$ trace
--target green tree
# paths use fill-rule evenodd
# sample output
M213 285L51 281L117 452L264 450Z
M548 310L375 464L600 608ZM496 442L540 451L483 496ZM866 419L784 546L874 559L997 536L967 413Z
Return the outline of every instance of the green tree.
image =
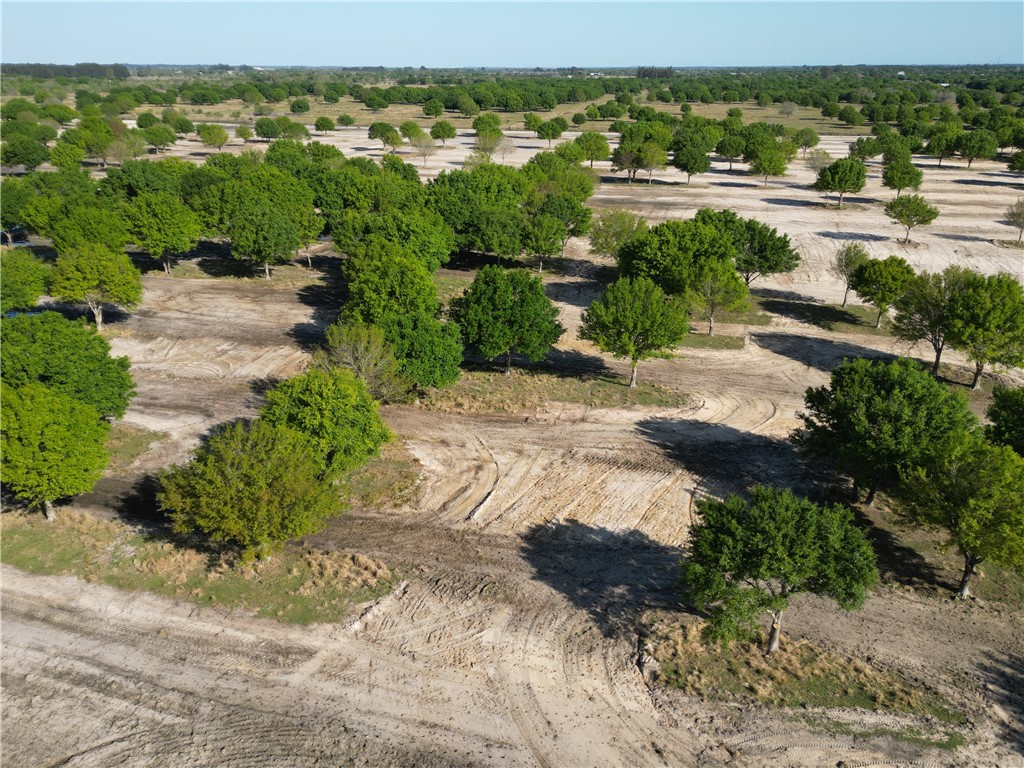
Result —
M722 261L735 271L736 246L731 236L715 222L709 222L704 218L698 217L689 221L666 221L652 228L644 234L628 241L618 250L617 257L620 274L629 277L650 277L666 292L673 295L686 295L693 285L698 265L706 261ZM735 280L741 284L742 280L736 275Z
M192 460L184 466L175 466L162 474L157 498L162 509L169 512L174 530L179 533L203 532L214 541L242 548L244 557L266 557L285 541L318 532L326 519L342 512L346 506L337 487L322 479L315 452L305 434L261 419L248 424L234 423L220 430L193 452Z
M894 223L898 223L906 228L905 244L910 242L910 230L916 226L929 224L937 218L939 214L938 209L927 204L924 198L918 195L908 195L907 198L898 197L885 205L884 209L886 214Z
M13 388L20 388L32 382L39 382L54 390L91 406L103 417L122 417L134 394L134 384L129 372L130 364L127 357L110 358L110 344L91 328L65 319L55 312L48 311L38 315L24 315L5 319L0 326L0 365L5 383Z
M383 321L392 314L413 315L421 311L435 317L440 306L435 287L425 264L402 245L372 238L368 247L347 259L343 267L343 276L347 279L349 299L342 309L342 317L347 321L383 326Z
M385 122L375 122L370 125L368 131L368 138L382 140L382 148L387 149L388 146L396 146L401 144L401 137L396 128L389 123Z
M938 167L940 167L943 159L952 155L958 148L962 131L959 121L948 121L937 124L931 131L928 143L925 149L926 153L939 158Z
M457 135L454 126L448 121L441 120L434 123L431 128L430 135L432 139L442 141L442 146L446 146L446 141L453 138Z
M401 123L399 127L399 132L401 136L411 141L418 137L426 135L421 127L414 121L408 120Z
M972 389L979 389L985 364L1016 366L1024 365L1024 288L1015 277L1006 272L982 278L978 277L971 280L952 297L950 303L950 326L947 336L950 346L965 353L975 367Z
M161 259L166 273L170 274L171 254L189 251L195 246L201 234L201 228L196 215L175 196L165 192L146 192L137 196L126 209L130 240L145 250L154 258Z
M727 134L720 140L716 146L716 152L722 157L726 158L729 163L729 170L732 171L732 165L734 160L741 157L744 153L746 143L741 136L734 134Z
M1009 447L993 445L977 436L951 445L938 462L926 468L917 467L903 472L900 493L900 511L910 522L942 530L946 534L948 543L957 549L965 563L956 597L970 597L969 581L981 562L989 561L1024 571L1024 460Z
M291 102L289 106L290 110L293 114L303 114L310 111L311 107L309 100L305 98L297 98Z
M709 258L698 261L689 287L688 294L692 305L700 317L709 323L709 336L713 334L714 319L723 312L739 309L745 307L749 291L747 285L736 272L735 264L730 260Z
M412 383L401 370L391 347L380 328L359 322L347 323L340 320L327 328L323 347L314 353L312 364L316 368L327 370L342 369L350 371L367 389L371 397L382 403L407 402Z
M172 145L176 142L177 136L172 128L162 124L156 124L144 130L143 135L146 142L158 152L163 149Z
M1017 244L1019 245L1024 234L1024 197L1020 197L1016 202L1012 204L1005 210L1006 221L1019 230Z
M433 313L421 310L413 313L392 313L381 320L386 339L392 346L402 372L418 387L446 387L458 381L463 354L463 347L458 326L452 322L441 323Z
M542 138L539 135L540 128L544 121L540 116L534 113L526 113L523 115L524 129L538 134L538 138Z
M228 142L229 138L227 131L223 126L212 123L205 123L198 126L197 133L202 143L206 146L214 147L219 150Z
M50 159L50 153L46 146L27 136L15 135L5 139L0 147L0 163L9 166L23 166L30 171Z
M336 368L330 370L316 369L284 381L267 394L267 403L261 410L262 419L272 425L285 426L302 434L311 447L320 470L329 475L353 469L378 452L381 446L392 436L378 414L377 406L364 385L351 371Z
M986 411L986 416L991 423L986 428L986 435L990 441L998 445L1010 446L1019 456L1024 456L1024 387L1010 388L997 383L993 392L993 400Z
M896 314L893 324L893 335L900 339L911 342L923 340L931 344L935 353L931 374L938 375L940 362L952 321L951 307L955 296L980 278L978 274L955 265L949 267L941 273L923 273L915 275L908 283L902 295L895 302Z
M711 166L710 158L703 147L691 143L676 149L673 155L672 164L675 168L687 174L687 185L692 175L708 172Z
M832 459L843 472L853 477L857 489L868 487L867 504L872 503L877 489L896 482L900 470L916 466L926 466L947 447L978 427L962 392L950 390L911 360L898 359L888 363L859 359L845 362L832 371L829 385L805 390L806 412L798 414L805 426L792 437L808 455Z
M28 249L18 248L11 250L5 249L0 252L0 313L6 313L13 310L28 309L36 305L40 296L46 292L50 269Z
M506 376L511 374L511 356L515 353L522 354L535 362L542 360L564 331L557 319L558 310L546 296L540 279L523 270L506 271L496 266L484 266L462 296L451 301L450 315L460 328L463 341L474 348L485 358L490 360L505 355Z
M41 220L35 215L38 211L34 204L47 205L47 198L43 195L25 208L25 221L42 234L49 236L59 254L91 244L103 244L115 250L121 250L130 239L125 218L120 207L105 207L92 200L80 204L74 201L58 202L48 217Z
M844 283L844 298L841 306L846 307L849 292L853 286L858 268L869 260L868 253L861 243L850 243L840 248L833 257L828 270L836 277Z
M803 157L806 157L807 150L817 146L820 140L818 134L811 128L801 128L796 131L793 138L797 146L802 149Z
M564 243L567 237L567 229L564 223L555 216L543 212L531 218L528 225L525 244L528 252L538 257L538 273L542 271L544 258L556 256L562 251Z
M636 387L638 362L657 355L663 350L673 347L679 343L688 330L688 319L680 300L668 298L654 282L646 278L621 278L609 286L602 295L583 313L581 326L578 334L579 338L592 341L603 351L621 359L629 359L631 367L630 388Z
M882 182L884 187L897 190L897 198L899 198L903 189L919 189L923 179L923 172L915 166L909 157L899 157L883 165Z
M129 310L136 308L142 300L142 287L141 276L126 254L116 252L102 245L88 244L77 250L65 252L59 255L51 273L50 290L53 297L64 303L84 303L93 314L98 333L103 330L103 310L105 305L113 305Z
M365 106L375 114L388 107L389 103L383 96L377 93L371 93L364 101Z
M862 161L852 158L842 158L821 170L816 181L813 186L815 190L829 193L838 193L839 197L838 206L841 210L844 194L862 191L866 182L866 166Z
M85 151L81 148L68 142L58 141L54 147L50 152L50 163L62 171L70 171L77 170L81 165L85 158Z
M332 118L325 116L319 116L314 122L314 128L322 134L325 134L329 131L334 129L335 123Z
M788 164L786 154L783 149L775 146L771 146L757 152L756 156L750 164L750 174L764 177L764 184L766 187L770 176L785 176Z
M355 124L355 119L352 115L348 114L341 114L336 120L338 127L347 127L351 126Z
M647 223L643 217L623 209L612 209L599 214L590 231L589 239L592 251L600 255L615 258L624 244L647 233Z
M424 103L422 109L425 116L433 118L439 117L444 111L444 103L439 99L434 98L429 100Z
M227 232L231 242L231 250L234 258L248 260L263 267L265 280L271 278L271 266L289 261L293 253L302 245L299 227L277 206L264 198L255 198L250 204L235 211L228 224Z
M876 320L876 328L880 328L883 315L898 301L915 275L913 268L901 257L892 255L883 260L869 259L858 267L853 276L852 287L861 297L878 309L878 316Z
M235 136L240 139L245 143L252 139L254 134L251 128L245 125L238 125L235 130Z
M543 122L537 129L538 138L548 141L549 148L553 140L559 139L565 130L560 123L555 120L549 120Z
M0 399L1 420L0 433L3 455L4 484L22 501L42 507L49 522L55 518L53 502L62 498L90 492L106 466L109 458L105 446L109 425L92 406L37 382L29 382L18 388L11 387L7 381L5 368L5 381Z
M589 161L591 169L595 160L599 161L607 159L610 155L610 148L607 140L605 136L595 131L584 131L573 142L582 149L584 159Z
M847 125L853 127L862 125L867 119L851 105L847 105L839 109L838 118Z
M995 157L999 149L996 135L992 131L984 129L975 129L961 134L957 142L957 149L962 157L968 161L967 167L970 168L974 159L991 159Z
M748 286L759 276L795 271L800 263L800 256L792 246L788 236L780 233L775 229L754 219L742 219L726 209L715 215L710 209L703 209L697 213L697 218L714 216L714 221L730 235L736 248L736 267Z
M769 655L779 649L782 615L794 594L808 593L832 599L847 611L862 606L868 590L878 579L874 550L847 508L840 505L821 506L781 488L753 486L749 501L733 494L725 501L703 499L697 502L701 522L692 528L680 574L683 587L699 609L711 612L707 633L713 640L752 639L760 634L759 618L766 613L772 622L765 649Z

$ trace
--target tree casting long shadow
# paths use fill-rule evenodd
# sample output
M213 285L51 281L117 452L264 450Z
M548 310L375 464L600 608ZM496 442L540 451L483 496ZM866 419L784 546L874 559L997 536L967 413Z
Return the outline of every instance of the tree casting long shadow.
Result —
M680 608L679 596L675 586L682 549L662 544L635 530L616 531L587 525L571 519L559 523L537 524L522 535L521 554L534 571L536 579L547 584L565 596L577 607L587 611L605 637L623 636L634 632L639 613L650 608Z
M845 360L860 358L889 361L895 359L894 355L850 343L806 336L777 333L753 333L750 339L759 346L808 366L828 373Z

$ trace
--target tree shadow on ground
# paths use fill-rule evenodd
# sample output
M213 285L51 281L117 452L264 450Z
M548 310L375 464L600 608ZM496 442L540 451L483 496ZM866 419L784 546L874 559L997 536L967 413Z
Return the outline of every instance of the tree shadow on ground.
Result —
M620 637L635 634L637 621L642 611L655 608L678 610L681 606L675 584L682 550L656 541L636 530L617 531L591 526L570 519L562 522L541 523L532 527L521 536L520 554L533 569L536 579L547 584L568 598L574 606L586 611L605 637Z
M854 232L820 231L815 234L822 237L835 240L848 241L880 242L889 240L889 237L874 234Z
M760 302L762 308L766 311L799 321L811 324L826 330L832 330L840 323L855 325L859 324L859 317L844 308L812 302L778 298L765 298Z
M763 184L753 183L732 182L726 181L718 181L715 183L719 186L730 188L756 188L764 189Z
M1007 187L1013 189L1024 189L1024 184L1011 181L989 181L978 179L952 179L953 183L962 185L986 187Z
M763 198L762 201L768 204L777 206L798 207L813 207L821 205L818 202L795 199L783 198Z
M856 524L864 533L871 543L876 554L878 570L883 580L892 581L905 586L930 589L937 587L952 591L956 587L940 578L940 571L918 551L901 543L900 538L897 533L876 523L869 513L857 505L857 499L852 489L844 494L839 494L827 500L848 505L853 511Z
M723 424L685 419L653 418L638 422L636 430L696 480L695 496L723 498L732 493L743 493L751 486L758 484L787 487L806 494L814 491L819 478L801 460L793 444L787 440L756 434Z
M573 350L551 349L544 360L534 363L524 356L513 354L511 358L513 372L520 371L549 374L563 378L579 378L614 377L614 373L602 358L596 355L590 355ZM489 360L467 349L464 353L462 369L495 372L505 372L505 360L504 356Z
M799 335L762 332L751 333L751 340L761 347L805 365L826 372L830 372L845 360L861 358L888 361L896 359L896 355L845 342Z
M545 292L552 301L560 302L574 306L584 308L589 307L595 299L599 297L605 286L597 281L586 281L562 282L551 281L544 284Z
M474 272L485 266L499 266L506 269L522 267L522 263L515 259L489 254L466 250L461 250L451 254L449 260L443 266L446 270Z
M986 651L983 655L984 660L978 663L977 668L985 687L987 697L992 700L1004 710L1008 717L996 725L1003 742L1020 755L1024 755L1024 655L994 651Z
M991 238L972 235L966 235L946 233L936 233L937 237L948 240L964 242L991 242Z
M288 331L288 335L307 351L313 351L322 344L327 327L337 320L341 309L347 297L347 290L341 272L341 263L336 259L314 259L314 268L320 272L320 278L317 282L301 287L297 293L299 301L313 310L309 321L297 323Z

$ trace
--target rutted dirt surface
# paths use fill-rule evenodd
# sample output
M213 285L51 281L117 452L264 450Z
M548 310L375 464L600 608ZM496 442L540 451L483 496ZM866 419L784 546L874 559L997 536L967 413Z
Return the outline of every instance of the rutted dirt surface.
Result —
M927 680L970 711L969 746L955 755L881 738L817 734L791 714L706 704L648 684L649 663L636 624L643 610L679 607L672 585L694 497L724 494L760 481L803 486L809 477L784 439L795 426L805 387L823 383L844 355L926 354L883 338L834 334L779 316L769 326L722 329L748 340L742 351L689 351L680 359L643 363L640 379L681 387L691 398L679 409L628 408L605 410L559 404L508 416L439 414L415 407L386 408L385 417L423 467L418 497L406 510L354 510L310 543L363 553L403 567L408 577L395 591L343 624L302 629L56 578L31 577L3 566L3 764L14 766L713 766L1024 765L1024 619L988 605L958 605L893 587L882 588L859 613L847 614L814 599L799 600L786 621L789 636L806 636ZM211 425L256 413L261 381L294 375L307 361L295 333L322 325L319 307L293 289L218 281L147 277L144 305L115 335L114 352L130 356L139 393L125 420L170 434L135 464L138 474L181 460ZM832 301L840 294L823 267L844 233L857 233L878 256L896 250L893 230L875 205L825 212L799 172L766 190L748 176L698 176L692 186L604 184L594 206L628 205L656 219L688 216L701 205L731 205L792 235L806 259L798 272L762 286ZM1009 235L996 221L1018 190L993 170L927 170L924 192L944 213L906 254L918 267L962 263L987 271L1015 268L1024 253L988 242ZM599 292L594 259L582 243L571 243L566 274L546 279L568 332L559 346L566 368L626 370L573 337L582 310ZM852 711L828 713L859 731L914 726L909 719ZM124 485L107 480L85 504L112 504ZM861 197L883 198L876 177ZM992 189L956 183L991 178Z

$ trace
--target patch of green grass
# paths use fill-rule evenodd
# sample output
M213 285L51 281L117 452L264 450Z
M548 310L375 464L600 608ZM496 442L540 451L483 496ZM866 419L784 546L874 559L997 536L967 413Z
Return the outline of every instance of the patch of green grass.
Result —
M644 367L642 362L638 372L639 383L634 389L630 390L627 377L605 377L560 376L527 370L515 370L510 377L499 371L465 371L459 382L444 390L432 390L424 401L424 405L432 410L463 412L499 412L512 413L538 409L548 403L578 403L598 408L638 405L657 407L680 407L688 401L687 396L679 391L643 382Z
M825 720L818 718L801 718L801 720L817 730L833 735L848 735L858 739L866 739L887 738L917 747L939 749L947 751L954 751L968 744L968 739L961 733L954 730L941 730L932 734L926 734L919 728L912 726L901 728L878 727L866 729L857 728L847 723L834 720Z
M888 335L892 324L888 318L883 316L880 329L875 327L877 312L874 308L853 305L841 306L771 297L752 296L751 301L763 311L813 325L829 331L881 336Z
M765 314L760 306L753 301L750 306L745 310L741 310L730 312L726 312L716 319L716 323L728 324L765 326L771 324L772 318L769 314Z
M447 306L453 298L461 296L465 290L472 284L473 278L469 276L443 275L436 272L432 277L432 279L442 305Z
M814 707L833 708L855 708L935 718L945 724L961 724L967 721L939 693L916 684L892 671L880 669L863 660L847 658L804 641L786 643L768 658L761 648L753 644L734 643L728 647L703 642L699 622L684 625L656 623L652 631L653 654L660 664L660 677L666 684L705 698L758 702L784 708Z
M212 565L208 554L142 533L122 523L101 520L86 514L62 510L53 524L47 524L41 515L5 513L0 531L3 562L35 574L69 575L127 590L147 591L200 605L245 610L256 615L292 623L333 622L345 619L352 605L375 599L391 590L399 577L382 563L363 556L304 549L297 544L288 544L268 561L241 565L223 557Z
M124 474L132 463L155 443L164 440L169 436L165 433L152 431L121 422L117 422L112 425L107 441L107 447L110 458L107 468L107 473L115 475Z
M699 332L692 332L685 335L678 346L683 348L702 349L736 350L744 348L745 343L744 338L740 337L720 334L712 336Z
M387 507L399 507L411 500L414 495L420 472L420 466L416 459L406 451L400 440L396 439L382 448L379 456L372 458L346 476L346 483L353 502L364 506Z

